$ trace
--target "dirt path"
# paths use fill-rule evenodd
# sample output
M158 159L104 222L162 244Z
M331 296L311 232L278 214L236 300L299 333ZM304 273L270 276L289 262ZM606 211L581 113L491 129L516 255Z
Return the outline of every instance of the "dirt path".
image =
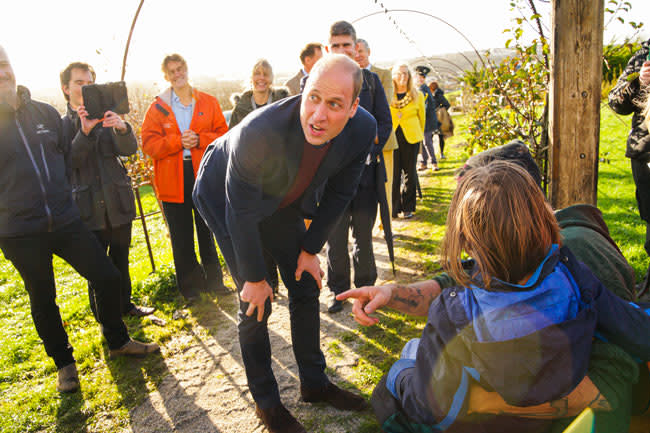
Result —
M164 344L163 353L169 374L154 392L150 393L145 402L130 412L130 428L125 430L133 433L176 432L190 433L201 432L245 433L267 431L255 416L252 398L248 390L236 331L236 296L232 295L227 299L220 300L218 309L208 319L204 319L187 333L175 337ZM303 423L309 432L357 432L363 422L368 423L371 418L370 414L361 415L351 412L333 410L328 406L307 404L299 401L299 383L297 370L290 342L288 302L285 289L281 287L280 296L273 305L273 311L269 320L274 370L284 405ZM325 286L320 296L321 346L326 357L329 377L338 384L352 380L358 356L353 347L338 338L343 332L356 329L357 325L350 315L351 304L347 303L343 312L332 316L326 312L331 295ZM374 241L380 284L392 278L384 238L375 237ZM397 222L395 229L398 233L404 222ZM325 260L321 253L321 267L325 269ZM334 343L336 350L328 350ZM414 271L403 269L405 273Z

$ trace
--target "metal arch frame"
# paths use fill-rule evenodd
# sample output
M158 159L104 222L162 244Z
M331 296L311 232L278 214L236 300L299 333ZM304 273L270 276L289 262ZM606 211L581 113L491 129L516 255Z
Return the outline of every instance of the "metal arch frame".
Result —
M426 16L432 18L441 22L451 28L466 40L473 50L478 57L484 67L488 67L477 49L474 45L461 31L451 24L443 19L434 15L424 12L416 10L410 9L384 9L383 11L379 11L368 14L358 18L350 22L353 24L362 20L369 17L381 14L386 14L390 12L406 12L418 14ZM459 53L461 55L472 65L474 64L463 54Z

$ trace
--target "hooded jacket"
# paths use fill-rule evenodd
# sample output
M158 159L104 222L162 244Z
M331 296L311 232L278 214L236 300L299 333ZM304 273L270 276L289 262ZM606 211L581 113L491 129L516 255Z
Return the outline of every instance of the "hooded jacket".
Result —
M171 107L171 88L168 88L155 99L147 111L142 126L142 150L154 160L154 185L159 200L166 202L182 203L192 197L184 197L183 168L183 147L181 141L181 133L176 119ZM193 95L195 103L191 122L190 129L199 135L199 145L191 149L191 157L195 178L198 171L200 162L206 147L218 137L224 134L228 128L220 106L216 98L203 92L193 89Z
M618 80L615 86L610 92L608 96L608 101L611 108L617 113L623 115L633 114L630 133L629 133L626 146L626 157L643 161L650 161L650 135L646 125L642 114L644 106L643 104L644 100L638 74L650 51L650 40L642 43L642 48L633 55Z
M247 115L255 109L252 104L253 90L249 90L241 94L239 100L233 109L229 124L228 125L229 129L237 125ZM289 91L285 88L272 88L270 96L265 106L285 98L289 96Z
M60 114L50 105L32 100L29 91L20 85L17 92L18 98L17 110L6 104L0 104L0 147L2 154L0 164L0 237L15 237L55 231L79 218L79 211L73 202L66 163L66 159L69 155L69 144L64 138Z
M587 373L593 337L615 342L626 352L643 360L650 359L650 316L636 305L624 301L607 290L583 264L577 261L568 248L555 246L524 287L496 281L490 291L474 286L470 289L459 287L447 289L432 303L415 359L402 359L395 363L388 375L387 387L399 401L410 423L429 427L430 431L470 431L460 428L468 418L466 413L469 384L473 379L486 389L498 392L508 404L520 406L536 405L556 399L567 394L577 386ZM544 430L544 425L538 420L521 420L520 431Z
M80 129L79 115L68 105L67 115L63 118L64 135L71 138L70 164L71 172L72 193L81 214L82 220L90 230L102 230L108 226L117 227L131 222L136 215L134 197L130 179L119 157L133 155L137 150L137 140L130 126L127 122L127 133L118 135L112 128L105 128L98 123L87 137Z

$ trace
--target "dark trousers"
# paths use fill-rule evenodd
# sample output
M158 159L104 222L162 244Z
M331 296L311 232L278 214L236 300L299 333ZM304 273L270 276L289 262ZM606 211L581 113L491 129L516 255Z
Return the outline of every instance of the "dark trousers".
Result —
M194 231L195 226L198 240L200 257L203 267L210 265L215 265L220 275L221 271L213 237L211 233L193 203L192 198L192 191L194 184L194 174L191 160L184 160L184 203L163 202L163 210L168 224L176 273L177 285L181 293L185 296L194 296L199 292L207 290L204 271L199 263L195 252Z
M445 141L444 136L441 132L440 134L438 134L439 140L439 144L441 155L441 159L444 155L444 149Z
M646 240L644 246L647 254L650 255L650 169L646 162L635 159L631 159L631 165L633 177L636 187L636 198L641 219L646 222Z
M129 339L127 329L121 318L120 311L119 297L115 296L115 288L120 284L120 275L107 256L96 238L81 221L81 219L53 232L44 232L26 236L0 239L0 248L7 259L11 261L22 277L30 299L31 313L37 331L44 344L46 352L54 361L58 369L74 362L71 345L69 343L56 302L56 292L52 261L53 255L57 255L66 261L85 278L92 282L94 290L89 300L96 310L101 329L110 349L116 349L124 345Z
M392 212L394 217L400 212L415 212L416 204L416 181L417 172L416 168L418 155L420 146L420 142L412 143L407 142L400 126L396 131L396 136L399 148L394 152L394 165L393 188L392 198L393 202ZM404 173L404 186L401 185L402 173Z
M437 164L437 162L434 150L433 141L433 131L428 132L426 130L424 133L424 141L422 146L421 157L421 164L426 165L428 159L431 164Z
M325 374L325 359L320 346L319 290L315 280L305 272L299 281L295 281L295 272L302 239L306 231L303 218L299 211L291 206L277 211L258 225L263 247L276 261L283 281L288 290L291 336L294 355L297 362L301 384L310 389L322 388L327 385L328 380ZM264 410L281 404L277 383L271 367L271 349L267 322L273 305L267 298L263 320L259 323L255 312L251 317L245 314L249 305L240 299L240 308L238 316L238 327L241 350L249 387L254 400ZM240 293L244 284L238 272L231 238L217 235L218 244Z
M270 286L274 289L278 287L279 283L279 279L277 265L275 261L271 255L265 250L264 253L264 259L266 267L267 273L267 281Z
M372 241L372 230L376 219L378 198L374 187L359 187L358 191L331 232L328 238L327 256L328 274L328 285L333 293L338 294L350 289L350 261L348 251L348 231L352 228L353 250L354 283L356 287L374 285L377 278L377 274Z
M128 223L117 227L111 227L109 226L102 230L96 230L92 232L102 246L104 251L108 253L108 257L121 274L121 282L119 285L119 292L115 292L120 298L121 314L123 315L130 311L134 306L131 299L132 288L129 269L129 251L131 239L132 223ZM93 287L89 280L88 284L89 298L93 298ZM97 320L97 313L93 303L91 303L91 310Z

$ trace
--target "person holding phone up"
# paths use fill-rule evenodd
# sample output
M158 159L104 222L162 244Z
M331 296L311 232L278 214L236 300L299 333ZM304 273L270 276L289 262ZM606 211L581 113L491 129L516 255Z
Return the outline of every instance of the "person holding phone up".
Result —
M610 106L616 113L624 115L633 114L630 132L628 136L625 155L631 160L632 173L636 187L636 196L641 219L646 222L646 240L644 246L646 253L650 256L650 165L650 141L648 128L644 122L643 112L650 87L650 40L641 43L641 49L632 56L616 84L608 96ZM650 282L650 266L639 291L640 295L647 292Z
M153 313L154 308L134 305L131 299L132 289L129 270L129 250L131 239L132 222L136 214L131 181L119 157L133 155L137 150L137 140L130 125L114 112L109 110L104 113L103 119L90 119L84 104L82 88L95 82L96 73L87 63L75 62L68 65L60 74L61 88L67 103L67 112L63 119L64 134L71 142L70 168L74 199L80 211L83 222L95 235L113 263L118 269L122 277L118 293L122 315L128 315L140 317ZM95 305L91 301L91 309L95 317L97 313ZM93 291L92 285L89 281L88 286L89 294Z

